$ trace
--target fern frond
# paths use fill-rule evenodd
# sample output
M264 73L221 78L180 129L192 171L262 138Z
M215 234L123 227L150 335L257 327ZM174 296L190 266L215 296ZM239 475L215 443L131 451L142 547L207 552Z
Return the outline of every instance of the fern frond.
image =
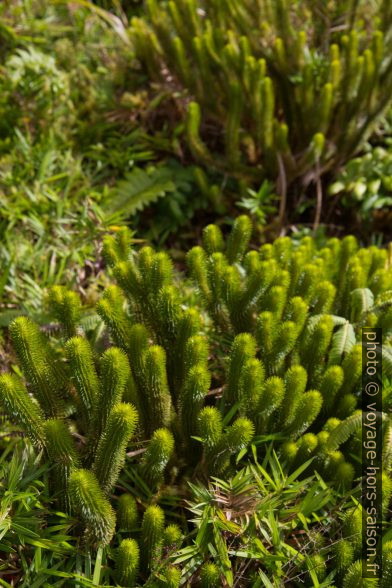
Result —
M328 356L328 365L340 365L343 357L350 352L356 341L355 331L352 324L347 320L346 323L337 329L332 338L331 345Z
M153 168L149 172L137 167L135 167L123 180L119 181L113 190L113 194L109 204L106 207L107 212L111 214L120 211L128 215L132 215L150 205L167 194L175 191L175 184L165 168Z
M368 288L360 288L352 291L351 294L351 314L350 321L353 323L359 322L361 320L362 316L370 312L374 305L374 296L372 291Z
M349 437L357 431L361 427L362 423L362 415L361 411L357 411L346 419L340 423L331 431L327 447L329 451L334 451L347 441Z

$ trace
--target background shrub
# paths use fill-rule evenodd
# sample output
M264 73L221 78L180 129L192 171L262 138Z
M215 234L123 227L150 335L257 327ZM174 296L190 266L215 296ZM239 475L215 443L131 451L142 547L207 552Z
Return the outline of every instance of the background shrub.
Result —
M249 0L234 3L193 1L189 2L158 2L151 0L146 3L147 17L132 20L131 38L151 80L159 82L159 91L169 90L176 107L177 117L186 124L185 142L194 158L207 166L249 181L261 181L264 177L276 180L280 197L280 220L284 218L287 206L293 212L304 186L318 184L322 176L337 169L357 152L390 103L391 72L389 27L392 15L387 3L331 2L323 8L316 2L281 1L272 3ZM321 192L319 187L315 218L316 224L320 221Z

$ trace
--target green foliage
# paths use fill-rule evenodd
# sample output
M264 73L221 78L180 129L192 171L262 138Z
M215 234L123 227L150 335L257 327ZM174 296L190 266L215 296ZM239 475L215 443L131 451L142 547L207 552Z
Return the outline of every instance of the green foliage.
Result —
M135 218L135 223L142 227L149 237L160 242L164 241L170 234L174 233L193 218L199 208L205 208L210 204L217 207L209 193L204 193L198 190L196 167L180 165L176 159L171 159L159 165L150 165L144 168L134 166L130 171L126 170L124 178L116 182L103 206L105 216L109 218L118 215L123 219L131 216ZM152 210L156 212L152 225L145 222L145 211Z
M77 336L70 339L65 346L66 353L69 364L72 381L77 391L80 403L80 409L86 422L93 408L96 404L100 393L98 376L95 367L92 349L87 340L82 337Z
M181 579L181 570L174 566L167 566L163 573L163 579L159 582L159 586L173 588L179 588Z
M379 146L372 148L368 144L365 154L350 160L329 187L328 191L331 196L338 195L345 207L350 207L354 206L364 225L371 225L372 218L378 211L392 205L392 160L389 143L385 147Z
M110 541L114 533L115 527L115 514L109 502L106 498L101 489L98 482L93 473L87 470L80 469L76 469L70 474L69 485L69 492L71 501L75 510L80 517L85 527L85 534L87 541L99 542L105 545Z
M250 443L254 435L254 425L250 420L244 417L240 417L234 421L234 422L225 432L221 437L216 445L211 449L217 453L211 461L211 468L216 474L220 474L226 470L229 464L229 456L238 454L240 451L245 450Z
M183 390L179 400L181 425L185 443L194 445L191 438L197 433L197 419L203 406L205 398L209 391L211 380L211 376L209 372L202 362L197 362L198 357L194 358L190 356L189 363L196 359L195 363L189 370L185 380ZM191 345L189 345L185 352L187 356L187 351L191 355L189 349ZM190 338L187 342L193 343Z
M62 286L55 286L49 291L48 304L52 313L57 320L59 322L63 324L68 337L71 337L76 334L76 326L79 321L81 307L80 300L76 293L69 290Z
M258 527L251 511L244 515L251 539L242 541L242 515L223 521L221 513L215 517L224 526L212 529L210 502L200 540L192 548L195 530L179 512L179 496L188 497L187 482L205 481L204 493L218 476L238 483L241 496L243 484L251 496L242 498L264 504L262 492L266 474L276 493L293 484L291 499L301 501L301 510L289 510L281 520L288 545L294 545L288 534L318 521L332 493L337 498L354 491L361 474L355 457L360 423L361 329L371 313L383 331L385 363L391 344L391 266L386 253L376 247L360 248L354 238L332 239L320 246L309 236L295 241L284 237L248 252L249 222L240 217L227 238L219 228L209 225L203 235L203 244L188 253L190 280L184 270L179 271L168 254L156 252L150 246L130 247L127 230L105 240L105 257L118 285L107 288L97 306L96 330L92 333L84 321L85 308L63 290L60 297L79 309L79 318L69 330L69 313L57 313L59 323L47 337L30 319L19 318L10 326L20 366L31 396L19 376L1 375L0 398L5 410L27 433L51 467L50 484L58 506L80 520L77 530L88 548L109 545L117 522L110 500L115 495L119 546L123 539L136 539L140 548L140 571L132 581L154 585L179 584L178 557L196 557L183 577L204 581L203 564L217 564L220 580L231 584L238 564L230 564L232 553L246 553L245 559L266 561L266 570L280 578L294 578L296 573L322 582L331 567L327 554L303 548L293 569L277 571L275 555L268 555L278 540L280 522L273 498ZM333 553L342 583L359 555L357 514L345 513L340 536L351 541L352 559L344 544ZM387 385L384 392L384 461L389 466L391 388ZM241 461L250 476L250 455L260 469L251 483L236 477ZM53 381L61 393L62 411L52 415L49 391ZM308 488L310 472L317 472L317 489ZM235 548L226 543L225 531L235 534ZM383 500L386 515L390 488L386 482ZM117 574L128 573L125 554ZM285 544L279 557L294 557ZM328 296L322 300L317 285L321 283ZM303 496L295 494L303 483L308 490ZM222 479L219 492L229 492ZM277 453L271 457L270 441ZM136 569L131 556L130 570Z
M142 478L149 484L150 488L155 489L163 480L163 473L172 455L174 448L174 439L169 430L163 428L155 430L140 465Z
M166 169L161 170L157 169L149 174L143 170L135 168L126 177L122 182L117 185L117 193L110 203L110 212L120 212L131 214L147 206L169 192L173 192L176 188L174 183L167 178Z
M61 513L47 509L50 502L50 490L47 483L48 467L40 465L33 451L21 439L9 437L5 447L2 441L0 460L0 509L2 516L0 525L2 561L3 570L8 572L2 579L3 583L7 582L8 574L13 576L11 581L27 587L37 581L45 582L48 577L47 570L54 568L60 572L56 580L63 581L60 570L66 570L71 579L77 574L75 562L76 551L73 537L70 533L73 521ZM23 557L18 559L19 566L15 567L16 546L23 546Z
M223 427L221 413L214 407L206 407L199 413L199 431L201 436L205 442L206 451L213 453L213 447L217 445L222 436L222 431Z
M117 552L116 563L116 574L117 580L121 586L128 587L133 587L138 573L140 553L138 543L133 539L123 539L120 544Z
M181 530L176 524L172 524L167 526L164 531L164 547L168 548L178 547L180 544L183 537Z
M31 384L38 401L45 414L49 416L55 416L60 415L65 411L63 395L65 375L62 367L57 360L48 344L48 342L40 331L38 326L26 317L18 317L12 324L10 328L10 332L17 355L27 379Z
M264 180L258 190L248 188L245 196L235 204L243 209L254 218L259 226L263 226L266 225L268 220L271 216L276 214L277 210L275 203L277 199L277 195L275 193L273 183L267 180Z
M162 546L164 522L164 512L159 506L153 505L147 508L143 516L141 531L141 538L140 542L141 550L141 556L142 566L145 571L150 570L158 565Z
M386 541L382 547L382 558L383 572L381 582L381 588L387 587L390 582L392 578L392 541Z
M79 32L75 36L72 30L72 15L66 10L51 5L43 16L38 3L28 6L1 6L1 19L7 22L6 28L14 33L13 42L2 47L1 105L3 114L1 126L0 165L1 186L0 205L2 220L1 228L0 265L8 270L1 294L6 304L31 311L41 307L44 287L61 283L76 284L82 277L83 271L76 272L76 266L92 260L95 254L95 241L112 223L113 219L105 218L100 205L108 192L103 185L98 185L102 172L97 169L94 152L106 133L100 114L115 84L115 77L105 72L94 55L98 37L114 48L106 51L107 63L117 64L114 46L120 47L119 38L98 18L79 11ZM59 39L56 27L60 21L64 35ZM103 165L107 178L111 173L106 160ZM86 139L91 153L86 152ZM9 322L5 312L4 321Z
M18 421L30 436L34 442L42 446L45 444L44 423L44 415L39 405L33 401L23 384L16 375L6 374L0 375L0 385L1 401L10 418Z
M323 482L311 476L299 482L299 470L291 478L286 477L274 452L270 452L261 463L250 463L237 471L235 475L212 479L207 486L191 484L192 494L189 507L196 525L196 533L191 547L185 547L177 553L173 563L181 562L184 576L197 568L200 585L208 587L222 586L225 582L231 587L240 576L249 586L254 578L262 568L265 577L278 579L282 583L296 583L299 574L304 582L303 561L312 548L317 531L324 528L325 505L334 501L331 490L325 487L321 490ZM287 556L291 564L281 567L280 562ZM312 553L312 558L315 563L318 553ZM296 523L291 524L297 514ZM322 555L324 571L325 562Z
M146 18L133 18L130 35L138 56L151 80L162 92L167 82L167 71L176 83L178 105L187 100L187 110L183 117L186 129L185 143L195 159L241 178L261 179L266 176L274 180L280 176L280 196L285 199L285 187L302 178L307 183L317 180L320 174L335 170L358 150L390 102L389 91L391 84L389 28L392 16L386 3L377 3L370 8L365 2L332 2L321 10L313 3L289 2L254 2L247 0L227 5L218 0L209 3L197 0L193 2L168 3L148 2L146 6ZM280 211L285 210L285 200Z
M131 531L136 527L138 519L138 513L136 501L134 497L131 494L123 493L118 500L116 512L117 523L120 530Z
M119 403L111 410L108 422L104 429L99 441L94 462L92 468L102 489L108 494L117 480L117 478L125 460L125 451L129 441L135 430L138 416L136 411L132 405L123 403Z
M199 428L200 434L205 446L205 454L204 458L209 471L214 475L218 475L227 469L229 465L230 455L239 453L242 450L246 449L253 437L254 433L254 426L251 420L244 417L240 417L234 421L232 425L225 430L223 430L222 418L218 410L214 407L206 407L199 413Z
M337 542L334 548L334 551L336 559L336 567L339 572L346 570L350 566L353 561L354 554L354 550L350 540L344 539Z
M78 456L74 441L68 428L63 420L50 419L45 422L45 443L50 461L53 463L52 474L52 483L54 487L54 494L58 501L61 509L65 512L71 512L71 507L68 492L68 487L69 477L73 469L80 467L79 456Z
M94 407L94 414L93 418L96 438L105 432L113 411L120 402L122 398L126 384L130 374L129 364L126 355L118 348L112 347L104 352L101 357L100 362L101 390ZM135 417L133 417L133 422L135 421Z
M220 581L220 572L218 567L213 563L206 563L202 566L201 573L201 585L205 588L218 588Z
M75 10L62 2L53 4L43 11L39 1L26 5L0 5L0 12L5 38L1 55L2 76L0 80L2 120L0 124L0 235L1 301L0 326L6 326L21 311L39 314L47 286L71 284L84 292L91 301L95 298L100 265L94 262L100 240L106 233L117 231L130 214L151 238L160 241L188 222L200 208L204 208L213 200L198 191L195 167L180 164L176 159L162 160L158 137L150 139L154 145L147 145L146 136L151 129L149 119L142 123L139 114L151 105L141 72L134 68L131 77L126 70L134 60L121 17L97 8L93 2L75 4ZM161 194L166 197L154 205L157 214L152 225L138 211L151 205ZM113 2L107 2L107 9L113 9Z
M358 386L361 370L361 347L357 342L370 311L377 316L377 325L381 326L390 309L391 270L384 255L377 248L359 249L355 239L331 240L319 250L308 236L295 246L289 238L281 238L257 251L245 252L250 235L249 219L239 217L226 241L218 227L207 226L202 239L207 249L193 248L188 255L191 276L199 293L189 307L169 256L145 245L138 253L129 249L126 231L105 240L105 250L121 289L112 285L104 294L97 307L113 339L121 348L111 347L104 352L98 365L80 323L73 326L82 333L66 342L68 365L63 365L37 327L25 318L17 319L10 329L28 381L34 382L37 399L49 399L50 383L64 381L61 402L72 411L87 440L83 463L95 458L94 471L104 491L112 489L123 462L125 449L135 426L135 418L121 413L134 410L119 404L124 397L135 403L140 415L140 429L143 439L151 439L138 472L153 491L163 482L166 466L173 455L194 464L201 458L207 471L218 475L230 467L231 457L246 450L254 435L285 434L285 442L298 440L298 446L287 444L282 450L292 464L316 454L322 471L335 480L337 487L349 489L356 473L352 464L343 460L333 469L333 453L346 444L357 427ZM319 314L317 283L326 283L345 292L345 297L334 296L328 313ZM308 433L318 436L330 417L337 413L344 421L329 436L321 435L320 446L308 451L303 446ZM221 391L222 400L206 407L212 377ZM59 315L67 334L68 315ZM390 341L390 330L383 330L385 342ZM381 270L383 274L382 284L374 278ZM73 296L67 296L76 309L78 305ZM356 323L349 322L354 309ZM214 347L214 354L209 357L209 347ZM122 418L114 425L117 412ZM201 456L199 434L203 445Z
M343 523L342 527L344 536L349 539L356 555L358 555L361 547L362 518L362 510L358 507L354 507L345 512L343 518Z
M237 336L234 340L231 350L227 379L227 386L225 392L225 398L226 402L229 406L233 404L235 400L238 388L242 370L248 360L252 359L255 355L256 351L256 342L252 336L246 332Z
M362 577L362 560L357 560L350 566L347 572L344 577L343 584L342 583L343 588L353 588L358 586L362 586L364 588L371 588L374 584L374 579L367 579Z
M371 222L387 226L390 186L388 122L378 123L391 102L391 13L388 2L294 2L182 0L178 2L77 2L4 2L0 7L0 238L0 327L11 326L0 334L0 418L0 518L1 584L25 587L68 586L233 586L367 585L361 578L360 509L347 508L347 496L355 496L360 478L361 327L382 327L384 361L382 512L386 530L383 540L384 587L391 585L390 511L392 458L391 391L392 357L391 250L363 246L353 237L327 239L322 231L310 239L310 229L294 226L293 218L310 218L316 193L315 227L321 219L332 225L361 222L363 239L379 242L368 230ZM287 225L296 234L259 246L246 215L230 223L232 201L256 217L258 231L278 210L279 218L261 234L265 240ZM170 234L170 252L155 251L149 244L161 245ZM183 249L196 234L201 240L185 257ZM202 231L197 223L225 216ZM357 210L336 214L336 202ZM130 216L141 240L124 223ZM361 155L345 165L357 150Z
M98 366L91 347L87 340L80 336L74 336L65 343L68 365L64 364L52 345L35 323L24 317L19 317L11 324L10 331L25 378L33 395L29 394L23 382L15 375L3 374L0 379L0 400L10 417L22 426L34 444L44 451L44 458L51 464L50 475L50 487L60 509L67 513L79 512L85 527L85 536L87 543L108 543L114 533L115 515L104 494L110 492L116 482L125 460L126 449L138 422L137 410L131 405L121 402L125 387L130 376L130 370L125 353L114 346L103 353ZM69 315L61 313L61 317L67 326ZM66 296L77 306L80 301L72 296ZM93 504L96 496L98 501L96 513ZM86 465L89 470L81 470L81 465ZM77 444L77 439L84 441Z
M145 424L146 430L151 432L159 427L169 425L171 416L171 400L167 382L166 361L165 352L163 348L159 346L152 346L146 351L145 358L146 388L148 395L148 420Z

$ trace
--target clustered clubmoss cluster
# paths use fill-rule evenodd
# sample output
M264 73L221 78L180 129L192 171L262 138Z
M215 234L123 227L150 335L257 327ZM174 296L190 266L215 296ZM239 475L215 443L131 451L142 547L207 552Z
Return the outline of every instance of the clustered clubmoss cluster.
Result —
M47 305L62 328L63 337L51 342L31 320L20 316L9 328L23 376L7 374L0 376L0 400L11 418L19 423L52 465L53 495L64 510L79 515L86 544L109 544L115 530L116 518L110 499L131 442L146 443L145 451L130 466L151 491L152 499L143 514L139 535L123 539L118 550L117 571L122 586L132 586L139 571L145 579L159 564L165 546L179 543L182 534L176 526L165 527L165 513L153 500L165 482L180 483L192 477L201 478L235 473L235 458L250 446L263 455L263 439L271 438L289 471L313 458L314 468L339 489L350 489L359 473L359 463L351 458L359 450L361 417L358 411L361 369L360 329L362 325L383 327L385 369L391 369L389 358L392 329L392 266L389 252L376 247L360 248L354 237L331 239L320 249L311 237L295 243L287 237L250 250L252 227L248 217L237 218L226 240L216 224L205 228L202 245L188 251L186 275L176 271L169 256L146 246L137 251L130 247L127 230L104 240L104 255L118 284L106 288L96 308L104 327L100 343L108 347L104 352L82 327L83 308L78 297L60 286L51 290ZM386 514L392 489L388 477L392 467L390 444L392 396L389 389L385 392L384 510ZM139 508L132 496L124 493L118 499L117 527L131 533L139 528ZM339 543L336 554L342 574L348 573L347 587L358 572L356 547L348 541ZM168 563L162 572L170 586L179 586L180 571ZM205 586L213 586L214 566L207 561L201 575Z
M388 99L392 81L389 57L390 39L388 32L392 16L388 2L373 3L332 1L321 7L319 2L273 1L268 0L235 2L187 0L163 3L152 0L147 2L147 18L133 18L131 32L137 55L146 68L150 79L164 87L170 84L177 92L179 109L186 121L188 145L196 158L212 167L243 177L260 178L265 174L275 177L283 170L286 182L290 184L299 176L313 178L316 160L320 163L319 174L335 168L355 151L366 136Z
M126 356L120 349L112 347L103 354L99 361L100 375L99 379L93 361L92 351L87 341L79 336L69 339L65 347L68 364L64 364L56 355L37 325L25 317L20 317L14 321L10 329L15 350L31 394L19 377L11 374L2 374L0 381L2 402L12 418L16 417L37 446L44 449L48 458L53 465L51 479L54 493L61 508L68 512L77 512L83 521L87 535L94 541L109 542L113 535L115 526L115 516L107 497L116 480L125 458L125 448L135 430L138 417L135 409L131 404L120 402L129 374L129 366ZM83 444L78 443L79 434L83 435Z

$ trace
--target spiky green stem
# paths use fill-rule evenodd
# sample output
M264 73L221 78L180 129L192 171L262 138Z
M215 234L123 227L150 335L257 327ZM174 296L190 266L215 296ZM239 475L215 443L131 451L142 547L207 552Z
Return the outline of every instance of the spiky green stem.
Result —
M109 493L116 482L120 471L125 461L125 452L127 445L135 430L138 420L138 415L135 408L131 404L120 403L111 411L107 425L99 441L93 466L93 470L100 485L104 492Z
M154 490L162 483L164 471L172 455L174 448L174 440L173 436L169 430L163 428L155 430L140 464L140 476L146 481L150 488Z
M27 433L34 444L42 447L46 444L44 430L44 414L37 402L34 401L28 393L26 388L16 375L13 375L4 373L0 375L0 403L6 410L10 418L20 424Z
M116 556L116 577L119 584L125 588L134 588L139 569L140 552L138 543L133 539L128 539L123 539L118 548Z
M115 514L109 502L102 491L96 478L92 472L84 469L76 469L71 474L69 480L69 491L72 505L76 513L78 513L85 527L85 536L87 543L107 545L113 536L115 529Z
M143 570L148 571L152 570L159 562L162 547L164 524L164 511L157 505L150 505L146 510L143 517L141 531L141 539L140 541L142 566Z

